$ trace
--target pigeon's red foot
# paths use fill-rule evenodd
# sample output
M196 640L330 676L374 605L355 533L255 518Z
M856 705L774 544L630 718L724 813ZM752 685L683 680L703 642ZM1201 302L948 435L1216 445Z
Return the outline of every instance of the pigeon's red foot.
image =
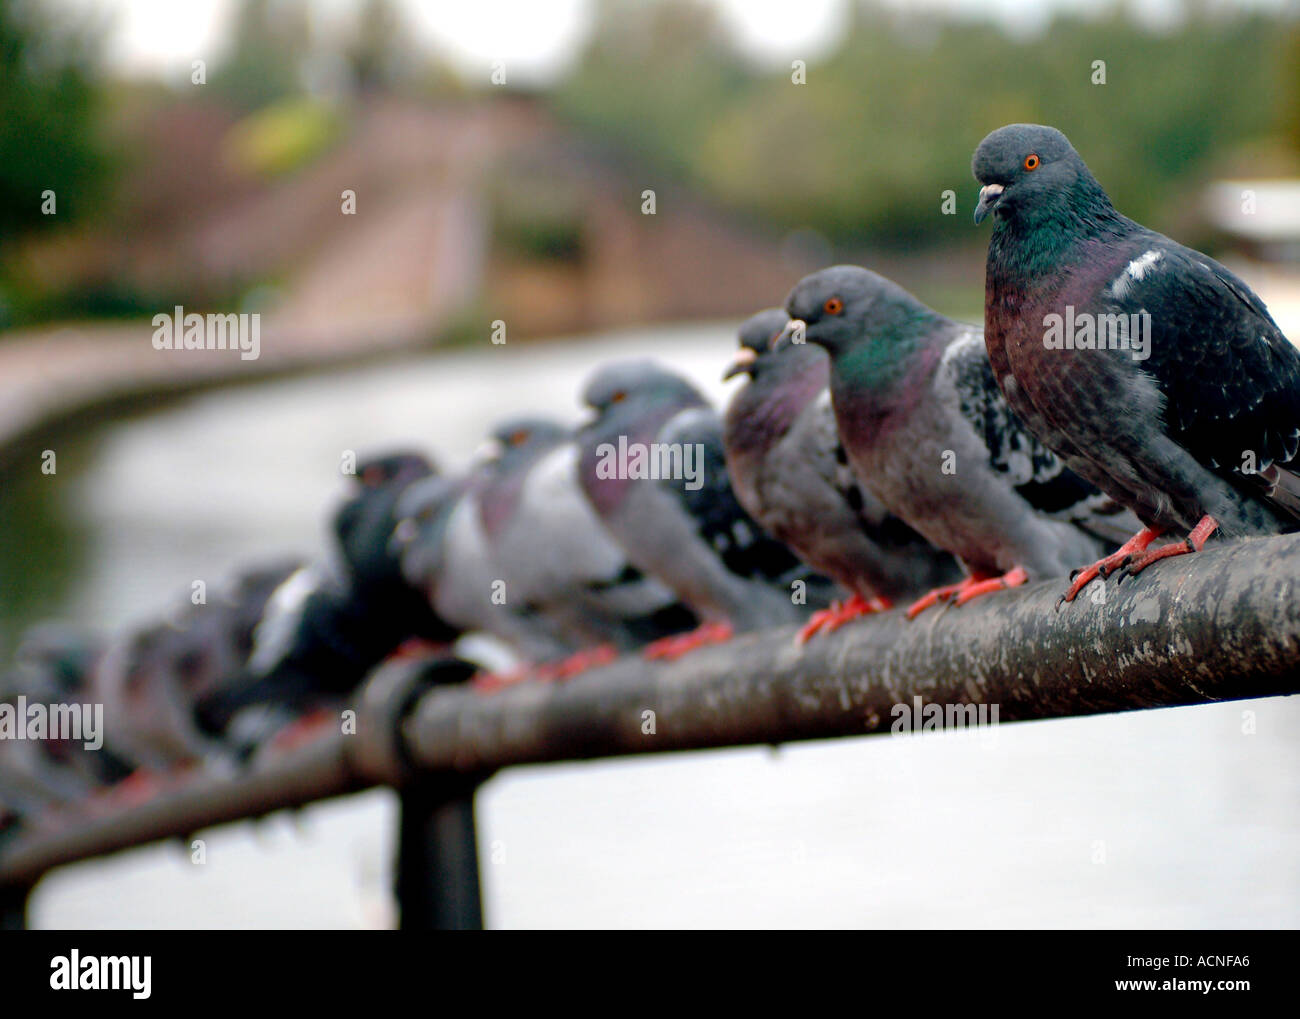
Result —
M1162 529L1156 528L1146 528L1123 544L1117 551L1093 564L1075 571L1071 576L1072 584L1057 602L1057 608L1064 602L1072 602L1086 586L1098 577L1106 579L1115 571L1129 563L1134 554L1144 552L1154 540L1160 536Z
M1218 523L1213 517L1205 515L1183 541L1172 542L1157 549L1146 551L1130 560L1122 569L1119 581L1123 580L1125 576L1135 576L1157 561L1167 558L1201 551L1209 537L1218 529Z
M561 661L542 665L534 672L537 678L544 681L564 681L590 669L609 664L618 657L618 650L611 644L603 644L581 650Z
M301 716L279 730L271 739L269 745L276 751L287 751L313 741L327 728L338 719L337 713L326 708L321 707Z
M733 627L727 622L709 622L688 633L671 636L652 642L643 649L642 655L645 659L669 661L674 660L700 647L714 643L723 643L733 637Z
M830 633L853 619L879 612L889 610L892 606L888 600L878 597L867 600L856 594L845 601L833 603L829 608L816 611L796 636L796 643L801 645L820 633Z
M484 694L491 694L525 680L533 673L530 666L520 666L504 672L494 672L482 671L475 674L470 681L470 686L477 692Z
M1029 577L1023 567L1018 566L998 577L994 577L971 584L958 593L955 602L958 607L974 599L983 595L1024 585L1028 582Z
M434 642L418 637L413 637L406 640L390 653L389 659L403 659L431 657L437 654L446 653L447 645Z
M163 791L168 784L166 774L144 768L139 768L103 791L100 801L109 803L116 808L137 806L150 800Z
M975 573L958 583L934 589L912 604L906 611L906 618L913 619L926 609L942 601L953 600L956 605L962 605L973 599L992 592L1007 589L1025 584L1029 578L1023 567L1016 567L1001 576Z

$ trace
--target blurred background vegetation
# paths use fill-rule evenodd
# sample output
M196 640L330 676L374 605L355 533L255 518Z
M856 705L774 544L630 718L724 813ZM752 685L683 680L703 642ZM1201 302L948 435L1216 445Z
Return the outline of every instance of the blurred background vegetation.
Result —
M102 71L103 23L75 24L40 0L0 0L0 327L73 317L146 315L175 301L194 307L230 304L283 283L294 252L235 260L233 269L182 256L157 238L265 189L290 187L358 134L377 97L429 108L483 109L525 102L562 135L558 148L592 159L626 186L633 207L645 185L691 196L766 243L794 245L811 261L855 257L898 262L905 282L927 264L977 264L984 238L968 224L974 193L969 154L986 131L1012 121L1050 122L1066 131L1123 211L1194 244L1217 244L1194 199L1208 181L1222 176L1293 177L1300 173L1300 21L1285 13L1188 1L1168 26L1149 28L1116 3L1089 17L1057 15L1038 32L1014 32L1004 23L855 3L834 48L807 66L807 85L793 86L789 67L758 64L735 44L719 11L705 0L598 0L585 40L556 81L526 89L469 79L416 42L401 7L390 0L364 0L345 18L322 19L307 0L243 0L203 84L116 78ZM478 200L490 211L492 257L511 265L554 263L561 271L595 255L581 186L502 166L484 178ZM940 216L940 194L950 188L958 195L958 215ZM42 215L41 194L57 193L57 216ZM724 298L718 314L743 313L738 295ZM693 312L701 300L661 309L665 317ZM1106 85L1091 84L1094 60L1106 61Z

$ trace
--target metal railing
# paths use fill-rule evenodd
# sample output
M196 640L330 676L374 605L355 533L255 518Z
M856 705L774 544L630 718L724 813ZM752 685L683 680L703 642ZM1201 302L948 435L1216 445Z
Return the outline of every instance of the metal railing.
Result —
M1300 693L1300 534L1232 543L1166 562L1130 582L1093 585L1073 604L1056 607L1063 583L1046 582L905 620L898 611L868 618L799 647L789 629L742 636L669 663L650 663L632 655L563 683L524 682L489 694L468 686L429 688L421 661L396 659L377 669L358 694L355 735L329 734L233 780L200 776L143 804L93 816L69 815L61 827L12 838L0 850L0 903L9 925L21 925L28 892L44 873L65 864L378 785L394 786L402 798L396 887L403 928L478 927L482 921L473 810L474 790L497 769L521 764L888 733L912 705L997 705L999 723Z

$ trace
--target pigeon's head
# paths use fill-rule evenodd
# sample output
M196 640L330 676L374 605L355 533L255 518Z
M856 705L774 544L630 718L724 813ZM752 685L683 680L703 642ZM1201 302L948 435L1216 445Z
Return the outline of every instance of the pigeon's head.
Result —
M14 655L15 667L33 674L39 673L48 677L62 690L75 690L84 681L101 649L98 638L81 628L62 623L41 623L26 631Z
M972 159L972 173L982 186L974 217L977 225L992 212L1001 221L1016 219L1031 223L1040 218L1054 218L1059 204L1082 192L1093 196L1104 193L1064 134L1052 127L1028 124L1013 124L995 130L980 143Z
M423 454L412 451L401 450L362 458L356 465L356 480L366 489L376 489L398 481L406 482L435 473L435 469Z
M782 309L772 308L759 312L742 323L739 332L739 348L733 360L722 376L724 380L743 374L753 377L759 372L768 357L773 343L785 327L788 317Z
M690 381L654 361L637 359L616 362L603 366L588 381L583 391L583 400L597 415L589 427L604 433L633 433L643 427L662 423L678 411L690 407L707 405L707 401Z
M796 285L788 297L785 305L789 320L773 346L779 350L792 344L809 343L819 345L833 355L848 350L873 331L873 326L898 317L929 311L899 286L873 272L857 266L839 265L808 275Z
M449 513L467 486L464 478L433 476L412 484L402 492L396 505L397 524L388 542L388 553L400 557L402 573L409 583L427 593L430 587L429 580L436 575L442 561L442 536Z
M486 454L489 472L499 475L509 474L527 467L566 438L570 432L564 426L550 419L533 416L522 416L504 420L493 427L489 433Z

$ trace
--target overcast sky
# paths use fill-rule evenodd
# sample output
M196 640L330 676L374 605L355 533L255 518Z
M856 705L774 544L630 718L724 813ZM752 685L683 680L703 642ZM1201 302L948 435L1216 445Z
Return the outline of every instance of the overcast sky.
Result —
M421 39L451 60L467 75L479 74L495 59L505 60L514 77L541 82L561 71L584 39L594 8L594 0L398 0ZM108 55L112 68L133 73L188 74L191 59L212 59L222 40L239 0L51 0L68 9L95 9L108 15L112 26ZM832 45L844 22L849 0L709 0L719 8L742 48L761 61L784 62L794 57L813 58ZM919 7L993 16L1018 31L1033 31L1056 10L1097 10L1097 0L883 0L892 7ZM1168 22L1179 8L1177 0L1130 0L1128 5L1151 23ZM317 0L313 5L325 17L342 15L357 8L363 0ZM1249 0L1250 5L1277 9L1294 0ZM1237 6L1218 0L1216 5Z

